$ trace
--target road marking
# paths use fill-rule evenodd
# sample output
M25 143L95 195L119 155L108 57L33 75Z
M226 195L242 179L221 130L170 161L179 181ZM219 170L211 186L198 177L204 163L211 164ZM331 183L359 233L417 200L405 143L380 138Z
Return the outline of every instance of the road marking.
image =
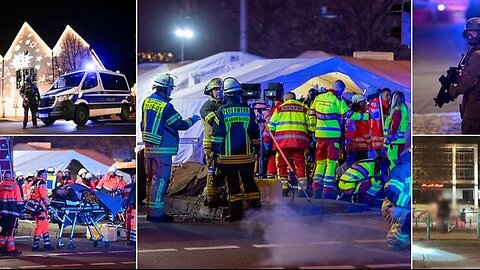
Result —
M403 263L401 264L381 264L369 265L365 265L365 267L373 269L380 269L397 268L411 268L411 264L409 263Z
M100 252L97 251L93 252L84 252L72 253L70 254L81 255L92 255L99 254L103 254L103 252Z
M329 245L340 244L344 244L343 242L337 241L325 241L323 242L315 242L307 243L307 245Z
M138 253L149 253L166 252L176 252L179 250L175 249L152 249L148 250L139 250Z
M133 265L131 264L135 265L137 263L135 262L121 262L121 264L126 265Z
M252 245L253 247L258 248L275 248L290 247L301 246L301 244L260 244L256 245Z
M116 263L111 263L105 262L107 263L91 263L88 265L93 266L105 266L112 265L116 265Z
M75 267L80 267L85 265L82 264L63 264L59 265L53 265L50 267L59 268Z
M192 247L184 248L185 250L189 251L193 251L210 250L217 250L234 249L240 249L240 247L239 246L231 245L229 246L221 246L203 247Z
M107 252L112 254L121 253L132 253L136 251L122 250L124 251L121 250L119 251L113 251Z
M33 269L42 268L46 268L49 266L43 265L33 265L31 266L21 266L18 268L23 269Z
M371 240L354 240L351 242L356 243L382 243L386 242L386 239L373 239Z
M13 269L10 267L0 267L0 269Z
M331 265L329 266L304 266L298 268L300 269L357 269L353 266L347 265Z

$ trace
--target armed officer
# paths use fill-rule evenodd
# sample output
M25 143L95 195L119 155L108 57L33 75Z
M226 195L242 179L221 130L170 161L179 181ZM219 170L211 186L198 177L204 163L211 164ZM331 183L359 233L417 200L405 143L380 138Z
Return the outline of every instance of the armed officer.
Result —
M37 119L36 114L37 114L40 97L39 91L35 83L30 76L26 76L25 81L20 90L20 94L23 100L24 116L23 129L26 129L28 121L28 112L31 111L33 127L37 128Z

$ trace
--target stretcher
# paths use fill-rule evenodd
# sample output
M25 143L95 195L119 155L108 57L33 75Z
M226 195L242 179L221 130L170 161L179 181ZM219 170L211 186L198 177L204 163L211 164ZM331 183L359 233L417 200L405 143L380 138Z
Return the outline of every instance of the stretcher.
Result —
M54 223L58 224L60 230L58 236L57 248L61 249L65 247L63 239L66 228L71 227L71 231L68 237L69 240L67 246L69 250L75 250L74 236L75 230L77 226L82 225L86 227L90 236L98 235L98 238L93 240L94 247L97 247L101 241L106 249L110 247L110 242L104 236L99 228L98 223L108 217L117 217L120 212L124 211L124 198L114 197L99 191L91 191L88 187L78 184L73 184L68 186L64 189L52 195L52 199L49 211L50 220Z

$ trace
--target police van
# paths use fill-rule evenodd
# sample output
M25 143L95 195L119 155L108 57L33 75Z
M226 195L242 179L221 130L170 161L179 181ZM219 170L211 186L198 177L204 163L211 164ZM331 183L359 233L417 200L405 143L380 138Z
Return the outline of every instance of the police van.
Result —
M131 106L131 96L129 87L125 75L106 70L80 70L63 75L56 80L48 91L41 96L37 116L45 125L52 125L57 119L72 120L79 126L85 125L89 119L96 119L113 115L118 115L123 121L127 121Z

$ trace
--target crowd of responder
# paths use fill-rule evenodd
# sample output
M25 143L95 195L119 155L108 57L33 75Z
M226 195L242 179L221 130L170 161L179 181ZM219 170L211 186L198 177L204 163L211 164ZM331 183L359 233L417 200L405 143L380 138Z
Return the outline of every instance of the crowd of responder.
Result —
M260 150L266 153L267 173L281 181L286 195L291 189L298 190L299 185L316 198L347 200L362 203L370 203L387 196L384 214L397 217L388 220L397 225L391 235L400 242L411 233L404 228L399 231L398 221L401 215L405 220L410 202L410 169L406 164L410 152L406 148L406 135L410 122L410 115L403 92L369 86L362 94L346 92L346 85L340 79L334 83L332 89L311 90L307 99L297 99L295 93L289 92L283 95L283 100L276 100L263 130L257 118L258 111L242 99L242 85L234 78L214 78L206 86L204 92L209 98L200 109L200 116L196 115L184 120L170 102L170 95L174 87L174 78L168 74L162 74L155 79L153 86L154 93L143 102L141 129L145 148L145 165L147 176L148 220L155 222L173 221L172 217L165 213L165 198L171 175L172 157L178 153L179 131L188 129L201 119L204 130L203 146L205 162L209 169L205 192L207 205L211 207L228 206L230 214L227 219L233 221L241 219L246 206L256 209L260 208L260 193L255 181L255 173L264 168L256 168ZM309 172L307 160L314 164L314 169Z
M127 235L127 244L134 245L136 241L136 215L135 188L127 192L125 191L127 184L113 165L105 176L99 175L95 177L83 167L78 171L76 179L71 176L69 169L55 172L55 168L51 167L38 169L35 174L31 173L26 175L19 171L15 172L15 178L5 174L0 181L0 226L2 229L0 235L0 252L13 256L18 256L23 253L15 248L14 239L18 224L19 219L30 218L35 219L35 228L33 234L33 241L31 249L34 252L53 251L55 248L51 245L49 229L49 213L52 199L61 194L65 194L69 185L76 184L84 185L93 191L97 191L104 192L112 196L121 196L134 195L129 197L126 214L125 224ZM43 247L40 245L43 240Z

